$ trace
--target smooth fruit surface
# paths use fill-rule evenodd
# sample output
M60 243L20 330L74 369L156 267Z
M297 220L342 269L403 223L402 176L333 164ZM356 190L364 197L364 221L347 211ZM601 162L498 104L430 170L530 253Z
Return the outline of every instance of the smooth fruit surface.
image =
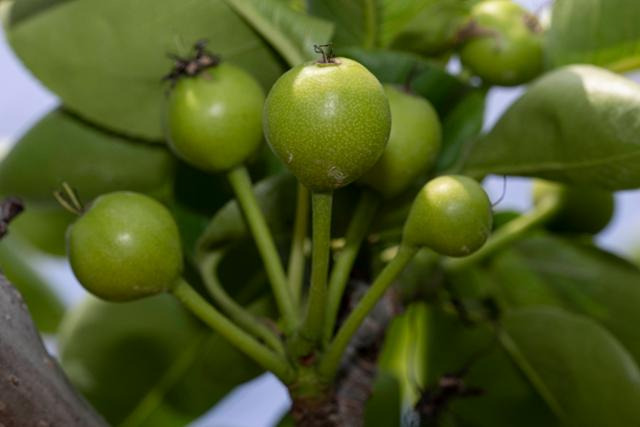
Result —
M87 211L68 230L68 253L72 269L79 281L88 291L101 298L112 301L123 301L135 299L169 290L182 273L182 253L178 229L169 211L157 201L144 195L130 192L116 192L98 197Z
M403 237L403 243L414 246L428 247L441 254L454 257L467 256L481 247L489 237L492 227L492 217L491 202L481 185L470 177L452 175L438 177L428 182L418 194L412 206L404 228Z
M551 197L559 198L561 206L557 213L546 225L551 231L596 234L607 226L613 217L615 206L614 194L608 191L589 187L569 186L549 181L537 179L533 184L532 197L535 205L540 204L544 198Z
M384 150L389 135L391 124L390 108L382 86L373 74L357 62L346 58L334 58L335 63L325 63L311 62L297 66L285 73L275 84L268 95L265 107L264 126L267 140L274 151L301 182L313 191L331 191L355 181L374 165Z
M440 149L442 132L440 122L436 112L430 103L424 98L410 94L392 86L385 85L385 92L389 101L391 111L392 123L389 139L384 153L375 165L362 177L361 181L388 199L399 194L421 175L427 173L434 163Z
M488 83L497 85L510 86L518 85L529 81L541 73L543 65L542 37L535 18L519 5L509 0L493 0L480 3L472 9L472 17L473 29L477 34L464 44L460 52L460 58L463 64Z
M172 90L169 99L167 115L170 147L184 160L200 169L211 172L225 171L241 164L257 149L262 141L262 115L265 93L254 78L243 70L228 63L223 63L215 67L207 69L197 76L181 78Z

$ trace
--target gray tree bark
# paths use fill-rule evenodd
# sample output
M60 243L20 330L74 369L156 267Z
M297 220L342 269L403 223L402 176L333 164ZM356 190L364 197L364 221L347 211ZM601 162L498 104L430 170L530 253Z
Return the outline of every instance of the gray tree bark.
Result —
M14 287L0 273L0 427L100 427L108 425L71 386L56 361L48 354L34 325L22 297Z

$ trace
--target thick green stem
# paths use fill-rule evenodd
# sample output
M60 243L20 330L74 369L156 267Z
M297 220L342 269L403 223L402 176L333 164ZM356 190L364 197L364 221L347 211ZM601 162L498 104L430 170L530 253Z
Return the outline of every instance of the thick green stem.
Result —
M295 371L285 358L278 355L266 347L229 320L212 306L193 289L185 280L180 278L172 290L173 294L197 317L219 334L263 367L270 371L286 384L293 382L295 378Z
M395 257L380 273L363 297L358 303L339 330L334 339L329 346L319 365L319 373L326 378L333 378L338 370L342 356L352 338L364 320L389 288L397 276L401 273L417 252L418 248L409 246L401 245Z
M309 191L305 186L298 183L296 210L293 234L288 270L288 277L289 285L293 294L294 301L297 305L301 301L302 285L304 276L305 266L304 245L307 234L309 211Z
M349 224L345 237L345 245L336 256L329 281L328 290L329 294L326 309L324 333L323 337L326 344L328 344L332 336L341 302L351 271L362 243L377 212L380 201L379 195L369 190L364 190L359 201L354 214Z
M312 195L312 263L311 280L305 318L299 333L300 337L310 344L317 344L320 340L324 324L326 298L327 292L327 279L329 263L332 204L333 193L314 193Z
M268 327L229 296L218 279L216 269L222 255L221 253L214 253L206 256L200 263L200 272L206 286L213 299L232 320L246 331L262 340L274 350L283 356L285 351L282 340Z
M291 333L297 326L297 313L294 302L278 252L273 239L252 188L250 177L244 165L228 171L228 178L249 227L254 237L255 242L263 261L278 308L284 320L285 333Z
M511 221L496 231L489 239L485 245L476 252L464 258L449 258L444 263L445 269L452 272L462 270L478 264L480 262L519 239L530 230L544 223L554 216L561 207L558 199L549 197L545 199L532 210Z

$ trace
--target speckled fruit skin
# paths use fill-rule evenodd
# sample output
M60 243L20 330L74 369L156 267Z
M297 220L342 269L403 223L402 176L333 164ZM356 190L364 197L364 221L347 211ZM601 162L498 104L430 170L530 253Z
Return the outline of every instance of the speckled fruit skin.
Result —
M69 228L67 237L68 253L72 269L80 283L91 293L103 299L111 301L127 301L166 291L175 283L182 273L182 254L179 234L176 224L168 210L162 204L147 196L131 192L115 192L98 197L89 209Z
M384 150L390 132L391 118L389 104L381 84L367 69L357 62L346 58L335 58L335 63L325 63L311 62L294 67L282 76L273 86L265 102L264 128L268 143L296 177L312 191L327 192L344 186L356 180L374 165Z
M483 30L496 33L493 35L486 35L474 38L463 45L459 55L463 64L488 83L497 85L510 86L522 84L531 80L541 73L543 68L543 51L541 34L532 29L527 20L528 12L519 5L509 0L494 0L480 3L472 9L472 20Z
M534 205L538 205L547 197L559 197L561 207L558 212L546 225L549 230L561 232L596 234L605 228L612 219L615 208L614 194L609 191L586 187L569 186L549 181L537 179L533 181L532 196Z
M167 115L169 145L178 156L190 164L200 169L211 172L225 171L241 164L258 148L262 141L262 115L265 96L263 90L252 76L240 68L227 63L223 63L215 67L207 69L196 77L182 77L172 90L169 97Z
M389 85L384 85L385 92L389 101L391 111L392 123L389 139L385 151L378 161L359 181L375 190L386 198L392 198L407 189L419 176L428 172L435 162L441 146L442 131L438 115L430 103L425 99Z
M418 194L412 206L404 228L403 237L403 244L420 247L428 247L441 254L453 257L460 257L468 255L474 252L484 244L489 236L492 228L492 214L491 203L486 193L480 184L471 178L463 176L452 175L438 177L428 182Z

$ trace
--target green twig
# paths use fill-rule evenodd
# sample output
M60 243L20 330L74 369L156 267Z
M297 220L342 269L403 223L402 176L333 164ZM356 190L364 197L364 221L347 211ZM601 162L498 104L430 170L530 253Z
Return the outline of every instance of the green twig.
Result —
M172 290L173 294L197 317L232 344L251 358L264 368L270 371L286 384L291 383L295 378L295 371L285 358L273 352L230 321L196 292L185 280L180 278Z
M243 165L228 172L228 178L249 227L252 233L263 262L279 310L283 318L285 333L290 333L296 328L298 314L294 302L279 255L265 219L261 211L253 190L248 172Z
M329 294L326 309L324 333L324 342L328 344L333 334L336 321L342 298L352 269L361 245L377 212L380 201L379 195L369 190L364 190L361 196L353 216L349 224L345 237L345 245L336 256L334 265L332 269L328 287Z
M288 268L288 281L293 294L294 302L298 305L301 300L302 286L304 276L305 266L304 245L307 234L309 211L309 191L305 186L299 183L298 185L295 221Z
M485 245L476 252L464 258L449 258L444 263L445 270L453 272L462 270L478 264L480 262L519 239L530 230L547 221L554 216L560 207L559 199L549 197L543 200L532 210L511 221L496 231L489 239Z
M319 373L326 378L333 378L338 370L341 359L350 341L364 320L382 297L398 275L401 273L417 252L419 248L401 245L398 252L394 258L381 272L371 286L340 328L334 339L329 346L319 365Z
M331 224L332 203L333 193L314 193L312 195L312 263L311 280L305 318L299 333L300 337L307 342L314 345L320 340L324 324L326 297L327 291L327 279L329 264Z
M262 340L279 354L284 355L284 346L280 338L268 327L252 314L230 297L224 289L217 276L217 267L222 257L222 253L217 252L205 256L200 263L200 272L206 286L213 299L234 322L251 334Z

